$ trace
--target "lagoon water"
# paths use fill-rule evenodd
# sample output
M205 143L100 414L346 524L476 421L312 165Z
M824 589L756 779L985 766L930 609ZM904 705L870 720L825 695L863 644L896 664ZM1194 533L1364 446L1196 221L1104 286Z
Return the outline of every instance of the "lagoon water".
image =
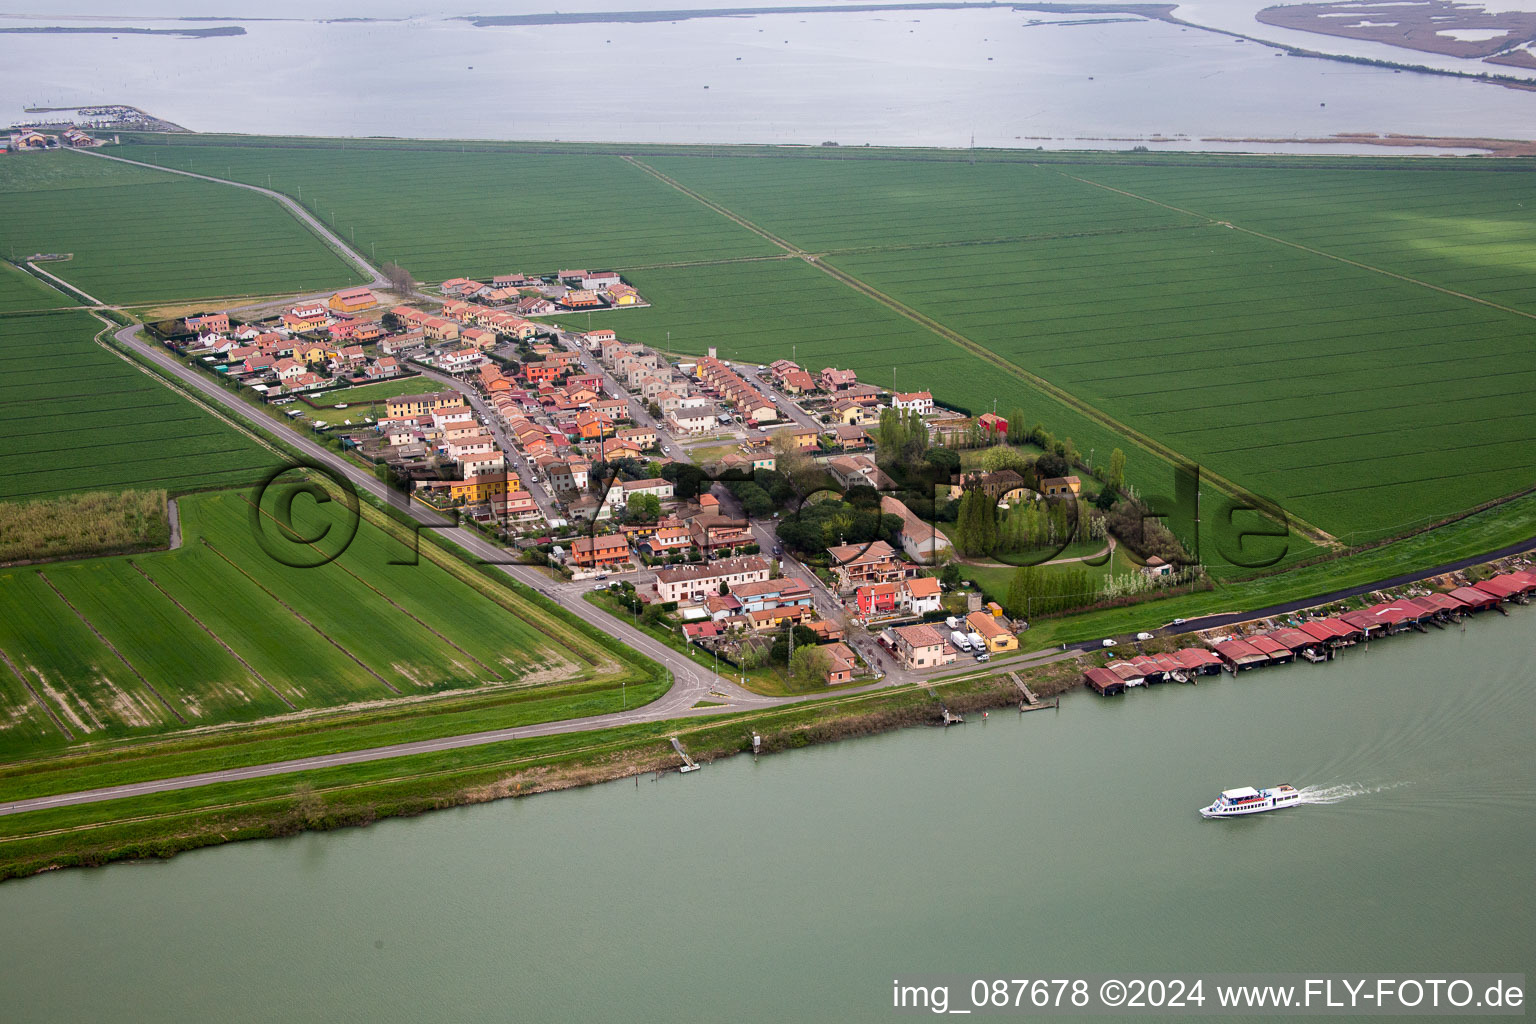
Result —
M0 27L244 27L245 35L195 39L167 35L47 34L5 36L9 59L0 64L0 116L24 118L23 107L112 102L132 104L198 132L686 143L818 143L1122 149L1141 141L1159 148L1257 150L1273 146L1216 139L1309 138L1364 132L1515 138L1536 137L1536 93L1443 77L1289 56L1260 43L1148 19L1098 13L1065 15L1007 9L813 12L658 21L477 27L464 16L497 10L423 10L398 0L371 5L279 1L228 19L176 20L207 11L182 0L131 11L104 0L73 0L56 11L23 11L0 17ZM701 7L699 0L573 0L548 7L517 5L517 12ZM1193 18L1244 28L1223 2L1186 4ZM1373 47L1320 36L1307 41L1322 49ZM1370 151L1370 147L1329 145L1324 152ZM1416 61L1407 50L1387 57Z
M886 1020L891 979L943 971L1009 977L1176 971L1508 971L1535 974L1536 903L1530 855L1536 840L1536 607L1352 649L1332 665L1302 664L1102 699L1077 691L1056 712L1000 713L949 730L917 729L758 759L737 756L699 771L446 811L361 829L203 850L158 863L64 872L0 885L0 983L6 1021L364 1020L374 1024L431 1020ZM1305 806L1247 820L1204 822L1195 811L1223 787L1293 782L1308 794Z

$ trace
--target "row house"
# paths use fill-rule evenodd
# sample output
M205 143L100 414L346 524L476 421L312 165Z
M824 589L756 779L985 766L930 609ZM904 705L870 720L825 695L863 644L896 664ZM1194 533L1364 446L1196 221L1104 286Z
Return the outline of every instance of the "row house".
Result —
M698 565L662 569L657 572L654 589L659 601L666 602L689 600L702 601L707 594L718 593L720 584L724 582L729 590L750 583L764 581L769 578L770 566L766 559L753 555L726 559Z
M440 342L457 340L460 332L460 327L456 322L440 317L429 317L420 324L427 340Z
M855 592L856 603L861 616L868 617L875 615L900 613L919 615L935 611L940 608L941 590L937 579L930 577L913 577L915 578L868 584L857 588Z
M507 467L504 453L497 449L486 452L465 454L457 460L465 477L504 473Z
M428 414L438 410L462 406L462 400L457 392L449 390L436 392L402 395L386 400L386 416L391 419Z
M321 304L306 304L293 307L281 315L281 323L289 332L299 333L326 328L333 320L327 307Z
M548 315L557 312L557 307L554 302L543 296L529 296L518 299L511 307L514 313L522 317Z
M732 588L729 593L737 599L744 614L766 609L788 607L799 607L810 609L813 603L810 587L804 581L791 577L781 578L743 584Z

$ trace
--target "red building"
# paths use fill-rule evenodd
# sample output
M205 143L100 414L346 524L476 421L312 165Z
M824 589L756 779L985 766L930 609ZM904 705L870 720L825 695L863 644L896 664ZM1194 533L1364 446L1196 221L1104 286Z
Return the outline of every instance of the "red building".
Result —
M1007 420L993 413L984 413L978 419L978 423L983 431L994 436L1001 436L1007 434L1008 424Z

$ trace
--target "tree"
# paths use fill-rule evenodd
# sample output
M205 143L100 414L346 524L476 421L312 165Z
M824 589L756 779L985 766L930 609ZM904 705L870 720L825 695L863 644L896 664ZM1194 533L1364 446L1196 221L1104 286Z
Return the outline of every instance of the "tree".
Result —
M1009 413L1007 419L1008 424L1007 437L1009 444L1016 445L1024 444L1028 439L1029 429L1026 425L1025 418L1025 410L1021 407L1014 407Z
M1105 490L1113 495L1122 491L1124 486L1125 456L1121 449L1115 448L1111 453L1108 470L1105 475Z
M628 518L640 522L654 522L661 514L661 503L659 497L653 494L636 493L630 496L626 504L626 514Z
M1042 479L1054 477L1065 477L1070 471L1070 467L1065 458L1055 451L1047 451L1038 458L1035 465L1038 473Z
M415 290L416 282L408 270L391 261L385 263L381 269L384 276L389 280L391 289L403 296L408 295Z
M951 562L946 564L940 575L941 583L952 589L959 585L961 579L961 575L959 567L957 563Z
M729 587L726 581L722 580L718 586L718 592L720 596L727 596L729 593Z
M810 686L820 683L825 683L830 665L830 656L821 648L814 645L796 648L790 662L789 673L791 683L800 686Z
M995 472L1008 469L1014 470L1022 475L1028 473L1031 466L1029 457L1017 449L1001 445L984 450L979 460L982 468L989 472Z
M996 500L980 490L969 490L962 496L957 524L956 543L962 555L974 557L989 555L997 543Z

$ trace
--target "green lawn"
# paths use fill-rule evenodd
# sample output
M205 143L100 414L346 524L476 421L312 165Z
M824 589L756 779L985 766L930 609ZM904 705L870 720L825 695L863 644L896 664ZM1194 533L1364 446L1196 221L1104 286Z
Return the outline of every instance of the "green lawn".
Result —
M312 548L282 530L275 495L269 495L261 521L267 542L258 539L246 491L220 491L180 499L183 545L174 551L0 570L0 649L32 691L9 671L0 692L0 759L26 756L104 739L153 736L194 726L247 722L439 693L497 689L508 699L579 694L614 687L629 671L564 620L423 545L419 560L369 512L340 558L304 569ZM306 539L346 525L340 501L321 506L304 497L295 503L294 528ZM62 722L70 737L40 714L44 705Z
M37 497L64 492L135 487L163 488L175 492L193 488L254 482L276 463L274 454L157 382L138 367L92 341L104 325L81 311L41 315L0 317L0 430L7 440L0 452L0 499Z
M6 257L23 258L36 252L73 253L72 260L46 264L47 270L106 303L132 303L286 293L346 286L362 281L357 271L275 201L249 191L68 152L30 154L0 163L0 221L5 222Z

